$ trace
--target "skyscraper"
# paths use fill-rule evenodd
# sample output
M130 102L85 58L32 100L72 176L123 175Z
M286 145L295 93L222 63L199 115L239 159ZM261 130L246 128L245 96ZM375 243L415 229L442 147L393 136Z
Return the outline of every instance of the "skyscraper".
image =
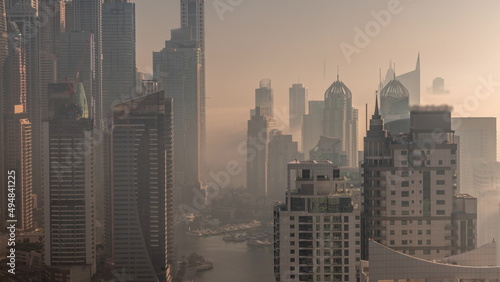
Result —
M93 121L90 117L84 89L82 83L75 84L69 83L54 83L49 85L48 97L49 113L42 126L46 132L44 146L44 174L47 180L44 184L44 246L45 264L48 270L48 280L52 281L62 275L67 281L78 280L89 280L96 273L95 208L95 150L93 128Z
M257 198L267 198L268 194L268 175L268 157L269 133L272 128L273 121L269 113L269 109L265 107L256 107L252 112L250 120L248 121L247 142L246 187L249 192Z
M181 12L181 28L187 28L190 35L189 39L196 41L197 46L200 50L200 62L201 66L200 79L200 114L199 118L200 128L200 146L201 150L200 155L200 162L202 169L202 176L205 164L206 154L206 80L205 47L205 10L204 8L205 0L180 0Z
M289 124L291 132L299 132L299 138L301 137L301 133L303 117L305 115L307 95L307 89L301 84L293 84L289 91L289 111L290 119Z
M372 239L393 249L425 259L433 259L464 252L476 248L476 199L468 194L459 194L456 185L456 175L458 155L457 144L454 138L454 132L451 128L451 113L448 107L424 107L412 109L410 116L410 132L392 136L384 128L384 122L379 112L377 101L374 114L370 122L370 127L364 140L364 189L365 193L364 206L364 257L368 256L367 249L368 239Z
M308 114L303 116L302 135L302 151L305 155L305 159L310 159L309 151L317 145L323 130L323 121L324 101L308 101L309 109Z
M269 116L274 117L274 91L272 88L271 84L271 80L266 78L267 79L262 79L259 84L259 88L255 89L255 107L265 108L269 111L268 114Z
M339 76L337 74L337 80L326 90L323 114L323 129L322 134L325 136L342 140L342 148L346 153L348 157L348 166L358 166L357 155L357 148L358 144L357 139L357 113L352 106L352 94L345 84L339 80Z
M128 0L122 0L111 2L108 1L103 4L102 17L102 47L103 59L102 63L103 79L103 106L104 116L111 118L113 111L113 105L127 98L135 96L136 68L135 11L135 3L128 3Z
M153 52L154 77L159 81L160 89L164 90L166 97L173 98L174 116L174 141L176 145L174 149L174 160L175 186L179 193L179 200L192 202L192 189L200 189L202 172L201 151L201 127L200 123L201 109L201 78L200 49L195 41L191 40L187 28L172 30L172 39L166 42L165 47L161 52Z
M420 105L420 54L418 54L415 70L396 76L395 79L400 81L407 89L409 93L409 102L410 106ZM388 84L394 78L395 74L395 70L393 68L392 63L390 63L389 68L386 74L385 80L382 83L382 88Z
M270 132L269 138L268 151L267 178L267 187L269 200L274 201L282 200L285 194L287 185L287 168L286 164L294 160L302 160L304 155L298 152L298 144L292 140L292 135L285 135L279 130L275 129Z
M26 74L26 83L24 87L26 87L26 110L29 120L32 125L32 136L33 140L41 140L41 116L40 65L40 36L38 32L39 20L37 9L33 7L34 2L30 1L15 1L8 11L7 17L7 21L13 23L17 32L20 36L18 42L18 48L24 52L24 66ZM33 192L38 195L42 194L41 184L42 180L41 167L42 162L41 157L41 142L32 142L33 158L33 165L32 169L33 175Z
M405 86L399 81L395 77L380 91L380 99L381 105L380 109L382 117L385 122L389 122L404 119L408 119L410 110L409 107L409 93Z
M127 101L115 106L113 128L113 162L113 246L114 272L135 281L171 281L172 269L174 263L173 242L173 200L172 109L172 98L165 98L164 92L156 92Z
M341 176L340 168L327 161L295 161L288 163L288 184L285 203L277 203L274 207L274 268L275 280L284 282L305 281L356 281L357 270L360 264L361 248L361 194L359 189L346 189L346 179Z
M33 213L33 155L32 144L33 146L32 127L27 110L26 65L26 58L22 43L21 45L22 37L15 23L9 22L8 35L8 51L6 59L3 66L4 73L2 78L4 81L2 85L3 93L0 108L2 127L3 131L1 135L2 139L1 165L4 169L5 174L9 171L15 171L16 192L15 213L17 222L16 227L24 231L29 231L34 228ZM2 196L7 196L7 189L3 190L4 184L2 184ZM4 211L1 211L2 219L5 223L8 218L4 217Z
M452 127L455 131L455 134L460 137L459 148L460 153L459 180L459 188L461 192L468 193L476 196L480 195L482 185L478 185L474 179L474 170L481 170L480 166L485 162L493 166L497 159L496 157L497 153L496 118L492 117L480 117L458 118L452 118Z

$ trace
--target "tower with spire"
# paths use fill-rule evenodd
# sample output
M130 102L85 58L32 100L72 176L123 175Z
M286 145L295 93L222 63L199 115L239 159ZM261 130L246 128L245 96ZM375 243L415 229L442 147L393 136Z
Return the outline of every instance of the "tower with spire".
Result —
M358 144L357 139L357 109L352 108L352 93L348 87L339 79L339 75L337 72L337 80L326 90L324 98L323 123L323 130L322 135L328 137L342 140L342 150L348 155L348 166L357 166L357 148Z
M410 96L409 92L405 86L396 78L395 72L393 75L393 79L383 87L380 93L381 109L381 114L386 122L409 118L409 102Z

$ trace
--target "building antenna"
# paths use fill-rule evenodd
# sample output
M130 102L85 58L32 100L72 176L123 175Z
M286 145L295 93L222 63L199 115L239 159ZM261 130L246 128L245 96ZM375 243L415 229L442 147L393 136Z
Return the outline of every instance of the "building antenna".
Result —
M326 80L326 60L324 60L324 80Z
M366 103L365 108L365 126L366 134L367 136L368 128L368 103Z
M394 81L396 78L396 63L394 63L394 69L393 67L394 71Z
M337 65L337 81L339 81L339 65Z
M381 68L379 68L379 91L381 91L382 85L382 81Z

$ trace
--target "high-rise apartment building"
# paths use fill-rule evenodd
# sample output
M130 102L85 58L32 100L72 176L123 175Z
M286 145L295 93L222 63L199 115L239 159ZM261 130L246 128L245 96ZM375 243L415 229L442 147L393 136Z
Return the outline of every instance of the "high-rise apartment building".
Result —
M11 28L11 30L15 30L19 37L17 49L18 48L24 52L23 60L26 76L26 82L23 86L26 87L26 110L29 120L32 125L32 136L33 140L41 140L41 109L40 68L40 47L39 20L37 8L38 6L38 1L15 1L8 5L7 21ZM32 142L33 158L33 165L32 169L33 175L33 194L41 195L42 191L41 186L42 179L41 170L42 159L41 142Z
M384 123L376 103L375 112L370 121L370 126L364 141L364 246L364 256L368 257L367 248L368 240L372 239L393 249L425 259L438 258L474 249L476 244L476 230L477 208L476 198L466 194L458 194L457 183L457 170L458 150L451 124L451 116L450 109L446 107L430 107L414 108L410 115L410 132L392 135L384 129Z
M89 281L96 271L95 210L95 149L93 129L93 121L90 117L84 89L82 83L75 84L69 83L49 83L48 108L49 112L47 118L43 123L43 127L46 133L44 143L44 175L47 180L44 185L44 260L48 273L47 281L53 281L57 278L67 281Z
M308 105L309 107L308 114L303 116L302 135L302 151L305 155L305 159L310 159L309 152L312 149L317 145L323 130L323 121L324 101L309 101Z
M325 95L323 117L323 128L322 135L333 138L342 140L342 148L346 153L348 157L348 166L358 166L357 156L358 157L357 149L358 145L357 124L357 111L352 106L352 94L345 84L339 80L339 76L337 76L337 80L326 90Z
M159 81L160 89L164 90L166 97L173 98L174 116L174 141L176 145L174 149L174 160L175 186L179 193L179 200L192 202L192 190L200 188L202 172L201 151L201 129L200 125L201 107L201 92L200 76L201 72L200 55L200 50L197 46L196 42L190 39L187 27L182 29L172 30L172 39L166 42L165 47L161 52L153 52L154 77Z
M112 144L113 188L112 206L113 214L113 248L114 272L134 281L171 281L172 270L174 266L173 217L173 188L172 113L173 107L171 98L165 98L164 92L157 92L139 97L119 104L115 106L114 115Z
M329 161L295 161L288 163L288 185L286 199L286 203L277 203L274 207L274 271L276 281L288 282L293 281L356 281L357 270L360 264L361 250L361 194L359 189L347 189L345 177L341 177L340 169Z
M289 126L291 131L299 133L299 138L301 141L301 133L303 118L306 112L307 89L301 84L293 84L291 88L289 88L289 117L290 115Z

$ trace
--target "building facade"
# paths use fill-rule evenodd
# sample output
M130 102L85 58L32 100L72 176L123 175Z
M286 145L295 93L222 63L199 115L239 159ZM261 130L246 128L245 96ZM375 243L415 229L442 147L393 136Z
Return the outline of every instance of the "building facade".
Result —
M301 140L301 133L303 117L306 113L307 89L301 84L293 84L291 88L289 88L289 114L290 118L289 123L290 130L295 133L295 132L299 133L299 140Z
M323 121L324 101L308 101L308 114L303 116L302 135L302 151L305 155L305 159L310 159L309 152L312 149L317 145L323 130Z
M93 121L90 117L83 86L64 83L49 84L48 98L49 114L42 126L47 133L44 142L44 175L47 180L44 184L44 261L51 273L66 273L72 277L76 273L83 279L90 279L96 272L95 206L95 151L93 127Z
M165 98L163 92L156 92L115 105L112 143L113 189L113 240L114 272L137 281L171 281L171 271L174 266L173 237L173 206L172 103L172 98Z
M466 194L459 194L456 183L458 152L451 124L451 113L447 107L414 108L410 117L410 133L392 135L384 129L384 121L379 113L377 102L374 115L370 121L370 127L364 140L364 160L363 167L365 196L364 201L364 256L368 257L368 240L372 239L393 249L424 259L437 258L456 254L475 248L476 240L477 203L475 198Z
M200 189L202 177L202 167L201 151L202 147L201 126L202 105L201 100L201 66L200 55L201 49L197 47L197 42L191 39L188 28L172 30L171 40L167 41L165 47L162 51L153 53L154 76L159 81L159 88L164 90L166 97L174 99L174 141L175 145L174 160L175 186L178 191L179 200L191 202L193 196L191 192L194 189Z
M323 114L323 128L322 135L333 138L342 140L342 150L348 155L348 166L358 166L358 148L357 150L358 144L357 138L358 138L357 128L358 130L357 111L352 106L352 94L345 84L339 80L339 76L337 76L337 80L326 90Z
M288 183L286 203L276 203L274 207L274 271L276 281L356 281L357 269L360 263L361 251L361 195L359 190L351 190L346 188L346 179L340 176L340 169L328 161L295 161L288 164Z

